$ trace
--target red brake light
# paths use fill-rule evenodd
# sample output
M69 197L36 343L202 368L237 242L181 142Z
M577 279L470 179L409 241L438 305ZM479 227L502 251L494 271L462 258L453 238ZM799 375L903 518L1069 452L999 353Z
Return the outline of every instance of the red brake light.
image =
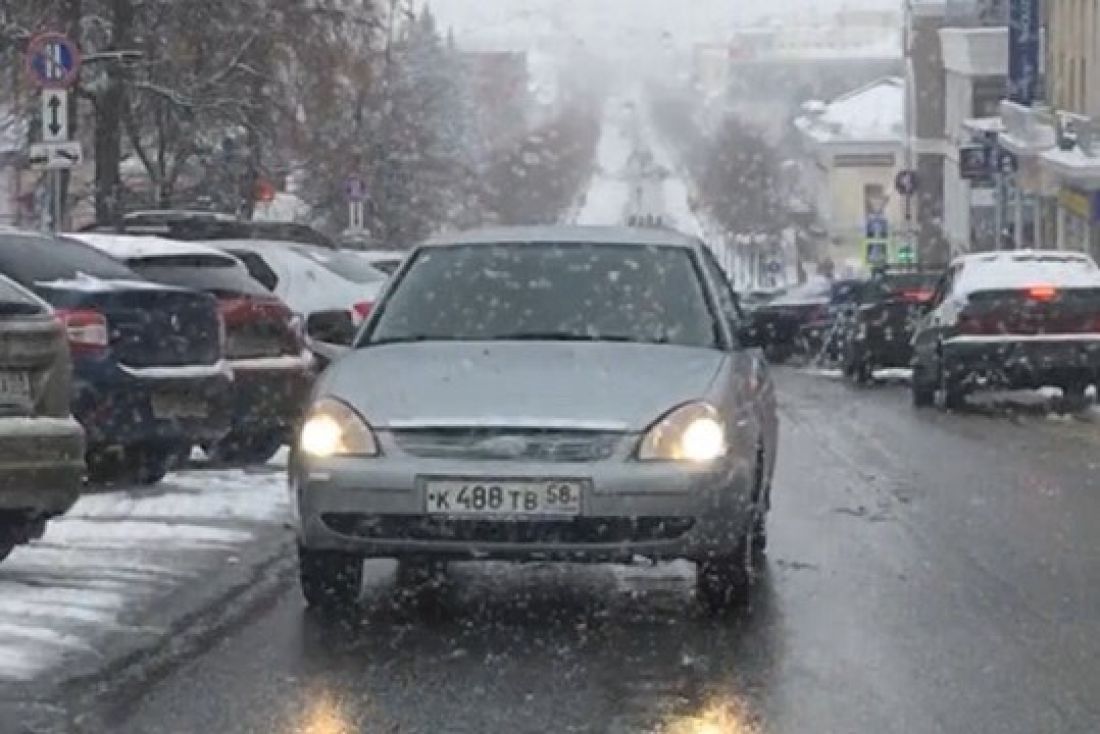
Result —
M1032 300L1039 301L1049 301L1054 300L1059 293L1055 287L1048 285L1036 285L1027 288L1027 297Z
M353 304L352 308L358 320L364 320L369 316L373 309L374 303L370 301L364 301Z
M931 300L932 296L934 295L934 291L930 289L909 289L901 291L900 297L904 301L914 303L925 303Z
M107 321L105 316L97 311L89 309L59 309L56 314L66 333L71 352L75 354L90 356L102 356L106 351L109 345L109 338Z

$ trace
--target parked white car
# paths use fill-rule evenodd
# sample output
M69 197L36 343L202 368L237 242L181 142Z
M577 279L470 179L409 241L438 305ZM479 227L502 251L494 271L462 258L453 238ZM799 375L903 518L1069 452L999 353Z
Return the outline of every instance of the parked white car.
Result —
M341 344L346 343L374 306L388 278L386 274L373 267L354 252L321 248L296 243L260 240L218 240L205 243L231 253L242 261L254 278L284 301L306 323L306 332L311 340Z

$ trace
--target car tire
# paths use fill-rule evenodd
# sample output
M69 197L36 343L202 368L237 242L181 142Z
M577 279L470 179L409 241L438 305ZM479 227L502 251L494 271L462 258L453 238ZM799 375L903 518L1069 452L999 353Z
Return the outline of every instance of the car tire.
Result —
M754 522L752 545L752 551L755 555L757 560L763 559L766 555L768 543L767 524L767 516L766 512L760 512Z
M742 538L734 552L728 555L714 556L700 559L697 563L696 596L706 610L712 613L722 613L738 607L747 602L754 578L754 567L757 554L754 548L755 528L750 528L749 532Z
M940 365L940 387L943 397L943 404L944 408L950 411L958 411L966 408L966 399L967 391L963 385L959 380L950 377L950 372L949 365L945 362Z
M356 607L361 590L363 577L363 560L359 555L335 551L324 551L312 550L299 546L298 553L300 587L308 608L322 612L331 613L348 612Z
M447 567L445 561L406 558L398 560L395 581L397 587L405 589L417 589L437 585L445 575Z
M874 376L873 366L864 358L854 365L854 379L856 384L860 386L868 386L873 382Z
M928 380L927 371L922 365L914 364L911 382L911 388L912 400L914 407L920 408L929 407L935 404L936 385Z
M208 458L219 463L242 464L263 464L269 462L284 444L282 432L272 431L265 433L242 435L232 433L212 444L204 445L203 449Z
M151 486L161 482L175 463L180 451L176 449L161 447L139 447L126 450L125 460L124 477L137 484Z
M1073 414L1085 411L1089 406L1089 400L1086 394L1088 385L1084 383L1073 383L1068 385L1062 386L1063 394L1056 406L1058 411L1065 414Z

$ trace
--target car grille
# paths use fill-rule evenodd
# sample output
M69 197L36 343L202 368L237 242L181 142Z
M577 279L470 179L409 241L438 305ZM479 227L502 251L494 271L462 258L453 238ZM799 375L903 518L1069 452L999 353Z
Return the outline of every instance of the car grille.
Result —
M672 540L682 537L694 526L694 519L682 517L582 517L566 520L501 521L481 519L458 519L424 516L380 516L355 513L328 513L321 516L327 528L342 535L380 540L443 541L526 544L596 544Z
M445 428L403 429L393 431L394 439L401 450L415 457L468 460L527 461L575 463L601 461L611 458L624 438L625 434L597 431Z

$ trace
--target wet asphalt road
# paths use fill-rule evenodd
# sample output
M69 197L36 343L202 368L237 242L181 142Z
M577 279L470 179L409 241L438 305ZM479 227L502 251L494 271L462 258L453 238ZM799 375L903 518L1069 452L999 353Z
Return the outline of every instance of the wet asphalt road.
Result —
M913 411L900 385L859 391L836 380L784 370L779 372L783 428L767 569L751 608L723 620L710 619L692 603L690 566L659 568L465 566L452 569L445 589L410 599L394 588L391 570L375 564L362 617L355 627L331 626L305 613L294 586L214 645L152 686L104 701L96 729L117 734L342 734L384 732L646 732L708 734L751 732L998 732L1097 732L1100 720L1100 426L997 411L957 414Z

